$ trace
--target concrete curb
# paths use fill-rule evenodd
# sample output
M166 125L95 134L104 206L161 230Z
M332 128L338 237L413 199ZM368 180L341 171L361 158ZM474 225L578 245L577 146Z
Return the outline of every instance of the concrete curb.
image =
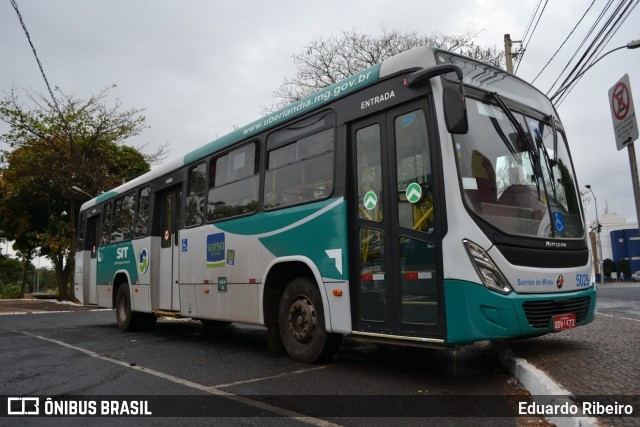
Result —
M532 396L534 402L548 404L562 404L566 402L573 403L571 392L567 390L557 383L546 374L529 363L524 359L515 357L509 346L504 343L494 343L498 355L502 363L509 371L529 392ZM547 419L559 427L599 427L600 425L596 418L583 416L548 416ZM545 402L537 402L537 397L545 397Z

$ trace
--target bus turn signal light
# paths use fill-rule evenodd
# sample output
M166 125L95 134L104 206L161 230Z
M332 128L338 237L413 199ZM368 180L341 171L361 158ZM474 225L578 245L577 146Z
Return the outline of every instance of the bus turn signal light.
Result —
M340 289L334 289L332 292L334 296L339 297L341 297L343 295L343 291Z

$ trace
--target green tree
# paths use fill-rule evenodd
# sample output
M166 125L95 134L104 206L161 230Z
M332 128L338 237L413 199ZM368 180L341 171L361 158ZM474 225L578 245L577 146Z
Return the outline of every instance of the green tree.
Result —
M603 264L604 276L607 278L611 278L611 275L613 271L615 271L616 266L615 262L611 259L607 258L603 260Z
M382 34L375 36L355 31L348 31L312 42L299 53L292 56L296 69L296 75L292 78L286 78L274 94L277 99L272 106L265 108L267 113L287 105L350 76L364 69L379 63L392 56L415 47L427 45L444 49L486 62L499 67L504 65L504 51L495 47L482 47L475 43L476 34L471 33L455 36L444 35L438 32L426 35L417 32L407 33L383 29Z
M71 189L76 185L91 194L97 195L149 170L149 164L164 155L164 146L152 155L144 155L137 149L123 145L128 138L138 135L145 127L145 119L140 109L122 110L121 102L117 99L111 107L106 104L108 88L85 99L66 94L57 89L58 97L56 104L34 91L24 91L30 104L25 107L14 88L0 103L0 119L9 125L9 130L0 137L12 149L2 152L2 167L0 182L0 228L7 239L16 240L14 245L27 264L37 249L51 260L57 277L60 299L72 299L73 287L69 286L74 269L75 231L80 205L88 197Z
M631 267L629 259L621 259L618 263L618 271L623 274L624 274L624 277L629 278L631 277Z
M40 244L37 230L46 225L46 217L43 210L38 207L46 201L43 191L30 191L38 188L28 183L15 180L15 171L3 171L0 177L0 228L5 239L13 242L13 248L23 261L21 280L14 283L21 283L20 296L24 295L26 286L27 272L32 258ZM24 149L19 149L14 153L18 154L23 153ZM24 161L34 160L30 158Z
M18 283L21 277L22 271L22 267L21 263L17 260L13 258L0 254L0 294L5 285Z

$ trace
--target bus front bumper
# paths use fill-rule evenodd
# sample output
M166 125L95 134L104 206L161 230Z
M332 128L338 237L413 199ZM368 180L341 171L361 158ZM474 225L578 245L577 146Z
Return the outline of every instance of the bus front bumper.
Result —
M547 294L519 294L512 292L506 296L492 291L479 284L456 280L445 280L444 285L447 326L447 344L464 344L484 340L492 340L540 335L554 332L553 317L574 313L576 318L576 327L592 322L595 316L596 294L594 287L578 291Z

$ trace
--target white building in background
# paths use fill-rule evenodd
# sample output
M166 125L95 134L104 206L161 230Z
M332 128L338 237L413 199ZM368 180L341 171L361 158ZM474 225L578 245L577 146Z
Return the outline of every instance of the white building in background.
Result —
M602 226L600 235L602 259L610 259L617 261L614 257L612 238L612 232L622 230L638 229L638 225L637 221L632 222L628 222L626 218L609 211L607 206L604 211L604 215L598 217L599 221ZM589 225L593 255L594 267L597 262L596 241L595 232L597 225L596 221L592 221ZM599 272L596 266L596 272L597 274ZM633 260L635 261L635 256Z
M613 231L628 229L638 228L637 222L627 222L626 218L620 216L612 212L608 212L608 208L605 208L605 214L599 217L600 224L602 224L601 234L600 235L602 247L602 256L604 260L608 258L613 259L613 255L612 244L610 234ZM596 229L596 222L594 221L589 224L590 229Z

